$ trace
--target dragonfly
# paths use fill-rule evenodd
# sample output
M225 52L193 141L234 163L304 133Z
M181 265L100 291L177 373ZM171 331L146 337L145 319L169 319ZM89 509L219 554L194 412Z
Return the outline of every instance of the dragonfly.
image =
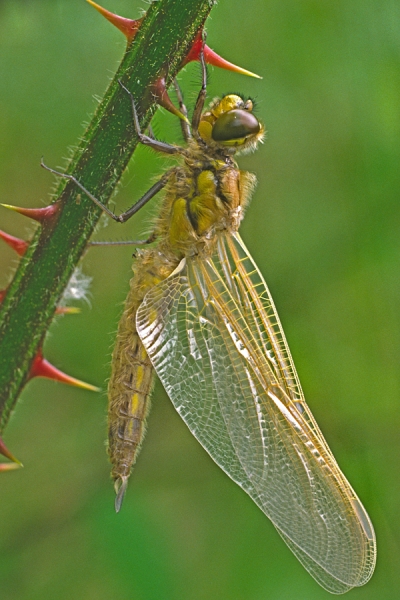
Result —
M118 222L125 222L160 191L164 191L162 203L151 235L135 253L134 274L118 331L109 386L109 453L116 493L116 511L120 509L130 474L143 440L155 372L159 378L175 408L195 437L224 472L245 491L272 522L280 535L301 563L320 585L331 593L339 594L366 583L372 575L376 558L376 543L373 525L361 502L340 469L305 401L303 393L274 303L264 279L239 234L238 230L256 183L255 175L240 170L234 159L235 153L253 151L264 136L264 127L254 113L252 101L233 94L214 100L206 110L206 68L201 56L203 80L190 123L180 89L176 86L179 103L186 120L180 121L186 147L164 143L141 131L133 95L119 82L130 98L133 120L140 142L165 154L179 159L143 197L118 217L72 176L51 171L74 181L87 196Z

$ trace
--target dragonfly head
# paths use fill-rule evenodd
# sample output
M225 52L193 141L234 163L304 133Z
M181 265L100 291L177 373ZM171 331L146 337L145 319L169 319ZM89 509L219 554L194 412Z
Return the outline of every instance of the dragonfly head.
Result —
M245 100L239 96L231 94L226 96L221 99L214 100L209 109L202 115L199 126L199 134L206 143L215 145L224 149L229 155L239 151L254 150L259 142L262 141L264 134L264 127L253 113L253 103L251 99Z

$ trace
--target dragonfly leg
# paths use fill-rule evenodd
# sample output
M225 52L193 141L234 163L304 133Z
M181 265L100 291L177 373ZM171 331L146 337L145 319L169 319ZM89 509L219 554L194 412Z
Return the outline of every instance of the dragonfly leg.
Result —
M126 222L130 218L138 211L161 190L165 187L172 173L175 172L175 169L171 169L164 174L141 198L126 211L118 216L110 210L106 205L99 200L88 190L83 185L75 176L57 171L47 166L42 159L41 164L42 167L52 173L63 178L71 181L76 185L98 206L110 217L117 222L122 223Z
M174 78L173 82L179 105L180 110L183 115L187 118L188 115L186 105L184 104L183 95L180 87L176 78ZM185 141L188 142L192 137L190 126L188 122L181 119L180 122L181 127L183 136Z
M98 206L110 217L119 223L120 218L116 215L103 203L99 200L88 190L83 185L75 176L66 173L60 172L47 166L44 162L42 157L41 162L41 167L58 176L71 181L76 185Z
M147 129L149 134L149 137L153 139L155 139L154 133L150 124Z
M202 71L202 86L198 95L192 118L192 128L193 134L197 140L201 140L201 139L198 133L198 128L203 110L207 92L207 71L204 56L203 49L200 54L200 60Z
M141 143L154 149L154 150L168 154L186 154L186 150L183 148L163 142L162 142L142 133L136 108L134 98L132 94L123 84L120 79L118 82L121 87L129 96L131 100L132 111L133 119L134 126L138 137Z
M120 215L119 214L118 221L124 223L129 219L135 214L150 200L160 191L166 186L172 173L175 172L175 169L171 169L166 173L135 203L126 211Z
M132 240L110 241L93 241L88 243L88 246L124 246L133 245L135 246L151 244L156 240L157 236L154 231L149 237L143 240Z

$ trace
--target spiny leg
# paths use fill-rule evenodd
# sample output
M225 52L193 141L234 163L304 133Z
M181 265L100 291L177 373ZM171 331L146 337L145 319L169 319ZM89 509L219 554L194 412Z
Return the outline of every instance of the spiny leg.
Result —
M203 49L200 54L200 60L202 71L202 86L198 95L195 107L192 118L192 131L195 138L199 141L201 141L201 137L199 136L198 129L206 98L207 90L206 91L207 81L207 71L204 56Z
M179 105L180 110L182 114L186 117L188 116L186 105L184 103L182 92L180 87L176 78L174 78L173 82ZM190 126L187 121L181 119L180 122L181 127L183 136L187 143L192 137Z
M114 214L106 205L99 200L88 190L72 175L60 172L49 167L44 163L42 158L41 162L41 166L45 169L56 175L71 181L76 185L98 206L110 217L117 222L124 223L135 214L150 200L161 190L166 186L170 177L175 170L174 168L170 170L162 176L160 180L153 185L135 204L122 214L118 215Z
M44 163L42 157L41 162L41 166L45 169L56 175L72 181L76 185L98 206L110 217L117 222L124 223L137 212L155 195L164 188L175 169L171 169L157 182L129 209L120 215L113 213L104 203L99 200L74 176L69 174L63 173L49 167ZM136 109L133 95L123 84L120 79L118 80L119 86L129 95L131 102L134 126L140 142L158 151L168 154L176 154L187 155L187 151L183 148L162 142L142 133ZM186 107L184 106L182 96L178 86L178 98L185 115L187 115ZM150 235L149 241L145 240L141 243L149 243L153 240ZM154 135L149 125L150 136ZM184 136L187 135L183 126ZM190 135L190 130L188 126L188 135Z
M157 235L154 230L147 239L141 240L103 241L90 241L86 247L86 252L90 247L111 246L134 246L135 249L139 246L147 245L153 243L157 239ZM132 258L136 258L136 250L132 254Z
M140 126L138 115L136 109L134 98L132 94L123 84L120 79L118 82L121 87L129 96L131 100L132 111L133 119L134 126L140 142L145 145L150 147L157 151L162 152L168 154L176 154L187 155L186 149L156 140L142 133Z
M149 237L143 240L131 240L109 241L92 241L88 243L88 246L132 246L147 245L152 243L156 240L157 236L154 231Z
M118 220L121 222L125 222L129 219L135 214L150 200L160 191L166 186L172 173L177 169L171 169L161 177L160 180L153 185L133 206L126 211L120 215Z
M156 139L155 138L155 136L151 126L150 124L147 128L148 133L150 138Z

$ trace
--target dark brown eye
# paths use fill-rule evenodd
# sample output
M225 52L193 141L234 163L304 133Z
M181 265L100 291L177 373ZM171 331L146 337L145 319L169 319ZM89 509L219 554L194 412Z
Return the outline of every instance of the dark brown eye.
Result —
M212 130L212 138L214 141L222 143L242 139L260 132L260 124L257 118L251 113L242 109L234 109L220 116L216 121Z

